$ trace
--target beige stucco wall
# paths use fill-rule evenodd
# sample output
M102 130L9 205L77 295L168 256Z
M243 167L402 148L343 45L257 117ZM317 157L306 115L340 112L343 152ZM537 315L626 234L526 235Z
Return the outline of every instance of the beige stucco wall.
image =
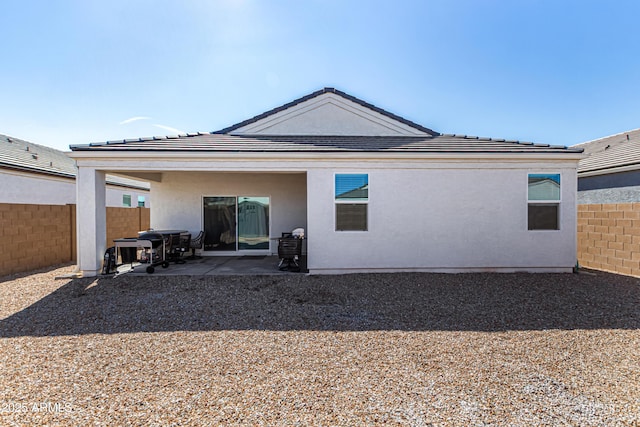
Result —
M306 157L300 154L284 158L274 154L261 154L255 158L223 154L210 158L202 155L176 154L174 159L160 158L152 160L127 154L128 158L104 160L90 159L77 161L81 171L86 168L85 183L78 191L90 197L100 177L94 168L106 171L134 171L155 173L160 181L152 182L151 226L158 229L175 228L197 231L202 229L202 196L269 196L271 200L271 237L279 237L280 233L302 225L307 231L308 266L311 273L341 273L365 271L571 271L576 262L576 231L577 157L551 156L538 157L482 155L471 158L464 156L433 156L429 158L400 154L388 159L373 153L366 158L351 157L347 154ZM368 173L370 188L369 211L369 232L335 232L334 173ZM561 173L560 231L527 231L527 193L529 173ZM106 242L101 241L99 229L94 240L87 243L86 264L81 265L82 270L91 275L93 257L103 253ZM94 233L96 220L93 208L78 219L82 227ZM277 248L272 241L271 253L277 253Z
M551 166L504 164L490 162L477 164L473 168L459 163L436 163L416 165L412 168L338 167L308 171L309 194L308 207L310 214L308 234L308 266L311 273L357 271L522 271L570 271L576 262L576 170L561 164ZM335 173L369 173L368 232L335 232L334 177ZM528 173L561 173L562 197L560 209L561 222L559 231L528 231L527 226L527 195Z

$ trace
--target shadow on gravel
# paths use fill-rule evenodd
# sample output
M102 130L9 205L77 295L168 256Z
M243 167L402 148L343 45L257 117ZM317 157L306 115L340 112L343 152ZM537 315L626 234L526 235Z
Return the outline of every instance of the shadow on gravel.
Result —
M146 276L72 280L33 305L0 321L0 337L73 335L173 331L252 330L316 330L339 331L390 330L419 331L488 331L570 329L640 329L640 279L597 272L592 274L365 274L324 277L299 275L271 276Z

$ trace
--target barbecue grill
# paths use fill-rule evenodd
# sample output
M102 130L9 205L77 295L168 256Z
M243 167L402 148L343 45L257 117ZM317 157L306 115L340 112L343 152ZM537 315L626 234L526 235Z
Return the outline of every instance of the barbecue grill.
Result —
M156 266L160 265L164 268L168 267L169 263L166 259L166 254L164 238L162 234L154 232L141 232L137 238L123 238L114 240L115 246L106 250L104 261L103 274L108 274L111 272L116 272L118 256L119 254L123 264L133 264L136 260L147 265L146 271L149 275L154 272ZM142 248L142 253L139 260L137 258L137 250Z
M302 251L302 245L304 237L304 229L299 228L289 232L282 233L282 237L278 239L278 255L280 259L278 267L282 271L286 270L298 272L300 271L300 259Z
M154 271L156 266L160 265L164 268L168 268L169 263L166 259L166 251L164 245L164 238L162 234L153 232L143 232L138 235L137 242L146 241L151 244L144 245L145 249L142 257L145 258L149 265L146 268L146 272L151 275Z

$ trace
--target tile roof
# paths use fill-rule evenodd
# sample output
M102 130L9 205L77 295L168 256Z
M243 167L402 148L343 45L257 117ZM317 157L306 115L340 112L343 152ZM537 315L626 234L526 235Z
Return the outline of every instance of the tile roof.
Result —
M582 153L581 149L577 148L491 138L451 134L441 134L386 111L333 88L325 88L244 121L218 131L193 133L169 136L158 136L111 141L70 146L72 151L135 151L206 152L388 152L455 153L518 153L523 152L568 153ZM231 135L233 131L326 93L335 94L427 134L423 136L355 136L309 135Z
M323 136L233 135L214 133L197 133L164 138L162 137L142 138L72 146L73 151L159 151L196 152L200 151L217 152L386 152L434 152L477 153L554 152L566 152L579 153L583 150L551 145L462 135L448 134L427 137L421 136L372 137L368 136Z
M0 135L0 166L9 168L65 177L71 178L75 178L76 170L74 161L58 150L5 135Z
M61 177L66 178L75 179L77 171L75 161L69 157L63 152L50 147L37 144L13 137L0 134L0 168L4 168ZM148 183L115 176L107 175L107 181L109 184L149 190Z
M572 146L575 148L582 148L588 156L580 161L578 169L578 174L590 172L605 172L615 168L628 167L640 169L640 129L636 129Z

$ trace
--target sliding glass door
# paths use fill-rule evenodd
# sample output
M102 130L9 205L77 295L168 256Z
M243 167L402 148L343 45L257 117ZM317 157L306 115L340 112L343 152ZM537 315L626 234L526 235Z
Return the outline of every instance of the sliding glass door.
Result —
M203 208L204 228L206 235L204 246L205 251L268 250L269 246L269 197L237 197L222 196L218 197L203 197Z
M204 251L236 251L236 197L204 197L203 203L204 209L204 229L206 233L204 247Z

